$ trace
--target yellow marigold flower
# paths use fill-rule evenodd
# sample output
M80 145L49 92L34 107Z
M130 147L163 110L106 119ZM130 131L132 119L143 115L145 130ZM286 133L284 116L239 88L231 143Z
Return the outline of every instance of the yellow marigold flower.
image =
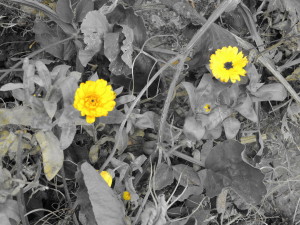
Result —
M224 47L221 49L216 50L215 54L212 54L210 58L210 65L209 65L212 72L213 76L220 80L222 82L228 82L230 78L232 83L235 83L237 80L240 81L240 76L245 76L247 71L243 68L247 65L248 61L245 55L245 58L243 54L243 53L238 51L238 47L227 46L229 47Z
M109 172L105 171L102 171L100 174L104 180L105 180L109 187L113 186L112 185L113 178L112 177Z
M131 197L130 192L126 191L124 191L123 194L123 199L127 201L131 200Z
M107 116L109 111L113 110L116 104L115 100L116 96L115 92L112 90L112 86L107 84L107 80L99 79L96 81L86 81L85 83L81 83L79 88L76 91L73 105L77 110L81 111L81 116L86 116L87 123L91 123L95 122L95 117Z
M210 112L211 110L211 106L208 104L207 104L202 108L204 108L206 112Z

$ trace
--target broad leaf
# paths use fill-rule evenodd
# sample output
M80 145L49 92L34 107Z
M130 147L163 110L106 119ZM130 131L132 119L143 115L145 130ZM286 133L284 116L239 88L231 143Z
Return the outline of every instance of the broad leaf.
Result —
M35 34L35 40L39 43L40 43L41 47L45 47L51 44L56 43L68 37L67 36L64 32L63 32L61 28L57 26L50 28L46 23L42 22L35 22L33 29L33 30ZM68 41L60 44L57 44L54 46L45 50L47 52L58 58L65 60L69 60L71 57L75 52L75 47L72 41Z
M141 48L147 38L146 29L144 25L143 19L139 16L136 15L133 9L129 7L125 9L121 4L118 4L114 10L110 13L107 14L107 18L110 24L114 24L125 25L132 29L133 31L134 36L134 40L133 44L138 47Z
M215 128L219 125L220 125L222 121L231 115L233 111L232 109L224 105L222 105L214 108L210 113L207 118L204 118L204 117L200 119L202 122L206 127L209 130L211 130Z
M233 84L229 87L228 87L220 93L220 103L229 106L235 106L237 101L239 97L240 91L240 89L237 83L236 83L234 84Z
M77 174L77 180L81 188L81 192L86 192L85 195L88 198L84 200L86 205L91 205L92 212L94 216L95 221L97 225L106 225L110 224L119 225L125 225L124 219L125 215L125 211L122 202L120 202L116 195L99 174L91 165L86 162L80 166L80 170ZM83 207L81 209L85 210ZM83 199L80 200L83 201Z
M133 64L132 66L133 61L132 63L133 46L134 36L133 30L130 27L126 25L122 25L123 29L122 31L125 36L125 39L123 40L123 44L121 47L121 49L123 53L121 57L122 59L126 64L129 68L132 68Z
M155 113L151 111L148 111L142 114L135 114L136 119L134 123L134 126L140 129L145 129L150 128L154 129L154 121Z
M45 175L48 180L52 180L54 178L61 168L63 164L64 159L64 155L62 150L60 147L60 143L57 137L50 131L45 132L41 131L38 131L35 136L41 148L43 161L44 171Z
M0 91L9 91L17 89L24 88L24 87L23 83L8 83L6 84L2 86L1 85Z
M247 84L247 88L252 94L252 92L256 92L263 84L264 83L258 83L260 82L261 74L259 74L256 68L253 64L249 64L248 66L247 75L248 76L250 81L248 85Z
M231 117L228 118L223 121L224 131L225 129L225 134L227 139L234 139L237 134L239 130L241 125L240 121L235 118Z
M63 150L69 147L74 139L76 132L76 126L77 125L68 123L69 124L63 124L65 125L61 126L60 143L60 146L62 150Z
M210 130L206 130L206 131L203 137L204 140L216 139L220 138L220 137L222 133L222 127L220 123L218 126Z
M110 33L112 32L104 34L104 54L108 59L111 62L115 61L119 55L120 51L120 33L116 32L117 33Z
M27 107L23 106L19 106L11 109L8 109L4 108L0 109L0 126L8 125L9 124L22 125L27 126L31 126L33 118L33 114L31 109Z
M253 108L253 104L251 99L247 93L247 96L243 98L240 99L240 101L241 103L234 108L237 111L242 115L248 119L254 122L257 122L258 120L257 114L256 113Z
M185 200L191 196L192 195L198 195L202 194L203 190L203 187L201 186L199 187L198 185L194 186L195 185L189 185L186 189L186 191L184 188L182 192L180 192L173 197L172 200L174 200L180 195L179 199L177 200L181 202Z
M73 13L70 0L58 0L56 6L56 12L59 18L63 21L67 23L72 23L74 15L74 13Z
M75 92L78 87L78 84L77 84L81 74L77 72L73 71L75 72L71 72L64 80L59 83L59 86L61 90L64 102L64 107L69 107L67 106L73 105L74 97Z
M101 117L97 118L97 122L99 123L108 124L119 124L125 119L125 115L120 111L116 109L112 110L114 111L108 112L110 113L106 116Z
M84 38L84 42L86 46L84 50L80 50L79 54L79 58L83 66L86 66L89 61L91 60L94 55L102 49L103 44L103 40L104 34L110 31L111 27L111 26L108 22L105 15L104 15L99 11L91 11L86 14L86 16L83 20L81 26L81 31L83 34Z
M4 225L11 225L10 219L14 221L15 221L15 223L19 224L21 220L20 217L20 215L18 203L16 200L8 199L5 203L1 203L0 206L0 216L1 224Z
M174 166L172 166L174 173L175 178L182 186L191 185L196 185L201 186L201 181L198 175L193 169L193 168L183 164L178 164Z
M205 162L206 168L212 171L216 175L212 175L216 178L214 181L210 180L212 176L207 173L206 182L205 182L207 186L214 186L216 181L220 187L230 187L241 196L245 199L246 202L253 204L259 204L262 198L266 193L266 188L263 183L264 176L259 169L253 167L243 161L241 155L245 147L245 146L236 141L231 140L227 140L219 144L212 149L210 153ZM212 194L217 194L218 189ZM222 180L223 185L220 184Z
M206 191L206 195L211 198L212 198L220 194L224 186L224 182L223 179L227 179L220 174L216 173L209 169L208 169L206 173L206 179L205 177L204 187Z
M196 120L194 117L187 117L184 124L183 131L186 137L191 140L196 141L196 140L199 141L202 139L205 133L205 129L203 125L197 121Z
M153 184L155 185L154 188L156 190L160 190L173 183L174 179L174 175L173 172L172 167L171 167L164 163L160 163L162 164L159 164L155 172L154 180Z
M253 101L283 101L287 96L287 92L285 88L282 84L278 83L274 83L272 84L268 84L264 85L257 90L257 91L252 93L253 97L251 97Z
M90 0L80 0L78 4L76 5L75 14L75 23L82 22L82 21L88 12L92 11L94 8L94 1Z
M46 111L48 115L51 119L53 118L57 109L57 102L47 101L48 100L43 100L43 104Z
M117 145L118 153L119 155L123 153L123 151L127 148L128 144L128 135L124 129L123 129L121 133L120 134L119 129L117 132L115 137L115 141L117 141L118 136L119 138L119 140Z
M6 130L2 131L0 131L0 156L1 158L5 156L9 149L14 143L14 142L18 142L18 137L12 132L10 132Z

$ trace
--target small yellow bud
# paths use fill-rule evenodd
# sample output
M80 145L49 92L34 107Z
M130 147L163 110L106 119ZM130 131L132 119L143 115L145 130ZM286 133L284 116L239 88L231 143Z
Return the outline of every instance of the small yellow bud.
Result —
M208 104L207 104L202 108L204 108L206 112L210 112L211 110L211 106Z
M110 188L112 185L112 181L113 181L112 177L109 172L105 171L102 171L100 174L105 181L108 185Z
M131 197L130 192L126 191L124 191L123 194L123 199L127 201L131 200Z

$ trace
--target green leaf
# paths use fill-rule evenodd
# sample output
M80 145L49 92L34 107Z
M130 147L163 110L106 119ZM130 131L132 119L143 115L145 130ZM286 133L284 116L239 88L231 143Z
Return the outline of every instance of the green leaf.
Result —
M207 114L204 108L205 105L208 104L212 106L214 103L214 87L213 89L214 83L212 77L210 74L204 74L199 84L195 90L194 96L195 100L195 104L192 109L194 112L195 113L202 113Z
M224 186L224 182L223 179L227 179L225 177L220 174L216 173L209 169L207 169L206 176L204 183L204 187L206 191L206 195L211 198L212 198L220 194Z
M227 139L234 139L237 134L239 130L241 125L240 121L235 118L231 117L227 118L223 121L224 131L225 129L225 134Z
M132 29L133 31L134 36L134 40L133 44L138 47L141 48L147 38L146 30L142 17L136 15L133 9L134 8L129 7L125 9L123 5L119 4L118 4L112 12L107 14L107 18L110 24L114 24L125 25Z
M205 128L197 121L196 121L194 117L186 117L183 129L184 134L185 134L188 139L196 141L196 140L199 141L201 140L205 133Z
M258 122L258 118L256 113L253 108L253 104L251 99L247 93L247 96L243 98L240 99L240 101L241 103L234 108L237 111L242 115L248 119L254 122Z
M203 137L204 140L211 139L217 139L221 136L222 132L222 128L220 124L218 126L210 130L206 130L206 131Z
M125 215L124 207L122 202L120 202L116 195L113 191L102 178L96 170L89 164L85 161L80 167L79 173L82 173L81 176L76 176L79 178L78 181L81 185L84 184L87 192L88 199L87 199L90 203L92 207L92 211L97 225L106 225L110 224L117 225L125 225L124 219Z
M60 146L61 150L63 150L69 147L74 139L76 132L76 126L77 125L68 123L61 126L60 142Z
M201 186L201 181L198 175L194 170L193 168L183 164L178 164L174 166L172 166L174 173L175 178L182 186L191 185L196 185Z
M285 88L282 84L278 83L274 83L272 84L268 84L264 85L257 90L257 91L251 94L255 96L253 96L251 97L253 101L283 101L287 96L287 92Z
M172 184L174 180L174 175L173 171L171 167L164 163L162 163L158 165L156 171L155 170L154 183L154 189L156 190L160 190L166 187L167 186Z
M125 36L125 39L123 40L123 44L121 47L121 49L123 53L121 57L122 59L126 64L129 68L132 68L133 64L132 60L133 48L134 35L133 31L130 27L126 25L122 25L123 29L122 31Z
M253 64L249 64L248 66L247 75L248 76L250 81L248 85L247 84L247 89L252 93L257 91L264 83L258 83L260 82L261 74L259 74L256 68Z
M187 93L189 97L190 106L194 113L195 113L196 103L195 89L196 89L192 83L188 82L183 82L181 83L187 92Z
M179 194L180 196L178 200L176 200L181 202L185 200L191 196L192 195L199 195L203 192L203 188L204 187L200 186L189 185L186 190L182 193L180 192ZM175 194L177 195L173 196L172 200L175 200L178 196L178 194Z
M263 183L264 176L259 169L253 167L243 161L241 155L245 147L245 146L238 142L233 140L228 140L219 144L212 149L209 155L206 159L205 163L205 167L215 173L214 177L218 178L215 179L218 183L223 182L223 187L230 187L238 194L244 198L246 202L253 204L259 204L262 198L266 193L266 188ZM213 176L207 174L205 183L211 182L210 179ZM215 183L210 183L209 186L215 185ZM220 194L215 192L212 194Z
M59 18L63 21L67 23L72 23L74 15L74 13L73 13L70 0L58 0L56 6L56 12Z
M154 121L155 113L151 111L148 111L142 114L135 114L135 117L136 119L134 123L134 126L140 129L145 129L150 128L154 129Z
M43 100L43 104L46 111L48 115L51 119L53 118L57 109L57 102L48 101L44 99Z
M95 54L101 50L103 45L103 40L104 34L108 33L111 29L111 25L108 22L105 15L104 15L99 11L94 10L96 11L91 11L87 13L85 18L83 20L81 26L81 31L83 34L84 38L84 42L86 45L85 49L79 51L79 58L83 66L86 66L87 64Z
M71 66L65 65L57 65L59 66L55 66L51 72L50 71L51 79L54 86L58 80L62 80L67 76L68 70L69 70Z
M117 33L110 33L112 32L104 34L104 54L108 59L111 62L115 61L119 55L120 51L121 53L120 46L120 33L116 32Z
M0 91L9 91L17 89L24 88L24 87L23 83L6 83L8 84L3 84L5 85L1 86Z
M1 158L5 156L9 149L14 143L14 142L18 142L18 138L13 132L9 132L6 130L2 130L4 131L0 131L0 156Z
M233 84L229 87L228 87L220 93L220 100L221 104L224 104L228 106L235 106L237 101L239 97L240 91L240 89L237 83L236 83L234 84Z
M75 71L73 72L71 72L64 80L59 83L59 86L61 90L64 102L64 106L65 108L71 105L73 105L74 97L75 92L78 87L78 84L77 84L82 74Z
M75 23L82 22L82 21L88 12L93 10L94 8L94 2L91 0L80 0L75 9Z
M122 105L133 101L137 98L133 95L131 94L129 95L124 95L116 99L117 105L117 106Z
M97 122L99 123L108 124L119 124L125 119L125 115L120 111L116 109L112 110L114 111L108 112L110 113L106 116L101 117L97 118Z
M219 125L220 125L222 121L231 115L233 111L232 109L224 105L222 105L214 108L210 113L207 118L202 117L204 118L199 117L202 122L206 127L209 130L211 130L215 128Z
M7 109L5 108L0 109L0 126L8 125L9 124L22 125L27 126L31 126L33 118L33 114L31 109L27 107L23 106L18 106L16 107L11 109Z
M41 148L42 154L43 163L45 176L49 181L53 179L62 167L64 159L64 155L62 150L60 147L60 143L57 137L50 131L42 132L44 131L38 131L35 135L38 142Z
M115 138L115 142L120 135L119 141L117 145L118 153L119 155L122 154L127 147L128 145L128 135L124 129L123 129L121 133L120 134L119 129L117 132Z
M41 47L45 47L51 44L56 43L66 38L67 38L67 36L59 26L54 26L50 28L46 23L42 22L35 22L33 29L33 30L35 34L35 40L39 43L40 43ZM58 58L64 60L69 60L75 51L75 46L72 41L69 41L62 43L46 49L45 51Z
M17 224L19 224L21 220L20 217L18 202L16 200L8 199L5 203L1 203L0 206L0 214L1 224L4 225L11 225L10 219L14 220Z

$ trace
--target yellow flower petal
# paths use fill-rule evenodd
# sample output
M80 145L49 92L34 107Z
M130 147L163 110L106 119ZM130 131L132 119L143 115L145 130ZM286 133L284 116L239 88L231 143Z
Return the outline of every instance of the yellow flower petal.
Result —
M105 171L102 171L100 174L105 181L108 185L110 188L112 185L112 181L113 181L112 177L109 172Z
M113 110L116 104L115 100L116 96L115 92L113 90L111 85L108 85L107 81L101 79L96 80L98 81L86 81L85 83L81 83L79 87L75 93L73 106L81 112L81 116L86 116L87 123L94 123L96 118L95 117L107 116L109 111Z
M228 82L229 80L233 83L237 82L235 81L240 81L240 76L244 76L246 75L246 71L244 69L248 62L246 56L244 57L243 53L238 51L238 47L227 46L229 47L224 47L221 49L216 50L215 54L212 54L210 58L210 65L209 65L212 72L213 76L220 80L222 82Z
M131 197L130 192L126 191L124 191L123 194L123 199L127 201L131 200Z

